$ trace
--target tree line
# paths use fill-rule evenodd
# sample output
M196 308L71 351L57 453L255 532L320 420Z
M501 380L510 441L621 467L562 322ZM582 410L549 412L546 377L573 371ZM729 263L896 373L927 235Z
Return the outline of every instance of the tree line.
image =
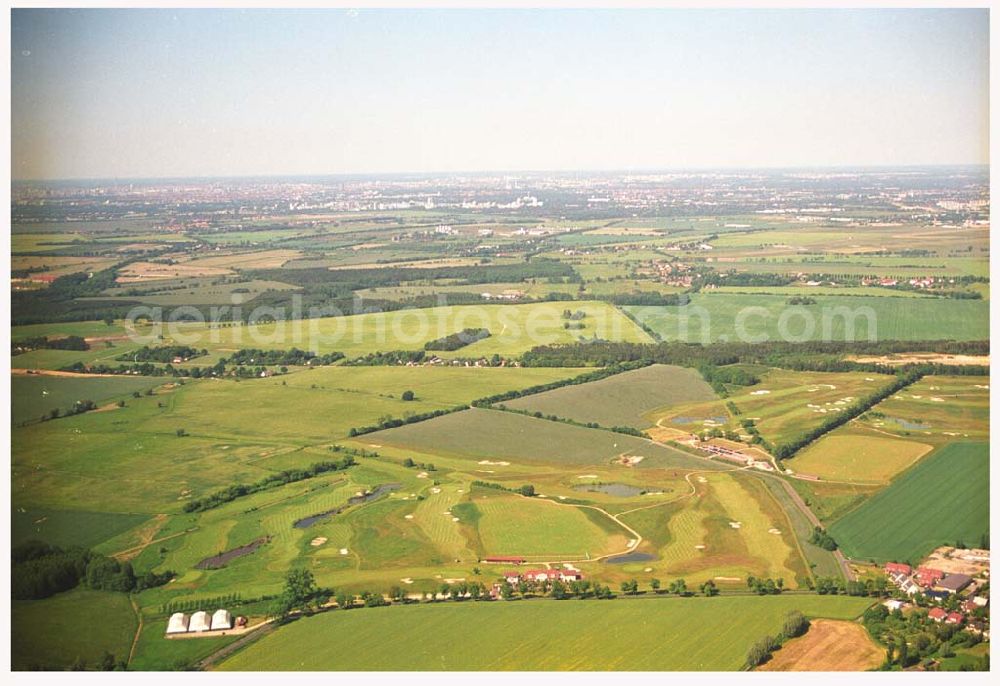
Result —
M235 484L202 498L190 500L184 504L183 511L188 513L199 512L211 509L245 496L291 483L308 479L327 473L344 470L356 464L355 458L351 455L347 455L339 460L317 462L304 469L289 469L270 475L250 484Z

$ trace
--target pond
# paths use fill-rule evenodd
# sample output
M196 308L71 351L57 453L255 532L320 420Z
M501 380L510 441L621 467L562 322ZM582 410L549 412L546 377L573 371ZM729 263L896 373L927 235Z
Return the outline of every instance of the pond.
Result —
M576 491L599 492L618 497L632 497L642 495L647 490L635 486L619 483L599 483L597 484L582 484L572 487Z
M336 508L309 516L294 522L292 527L302 529L307 528L320 521L324 521L350 507L369 502L399 488L401 484L396 483L392 484L386 484L378 486L370 492L365 494L353 496L348 499L347 503Z
M255 540L247 544L213 556L203 559L195 565L195 569L216 569L224 567L227 563L233 560L250 554L269 541L269 537L265 536Z
M633 562L644 562L654 560L655 558L654 554L639 552L633 552L609 558L605 561L610 564L621 564Z
M931 428L931 425L899 418L891 418L891 421L895 422L904 429L909 430L922 430Z

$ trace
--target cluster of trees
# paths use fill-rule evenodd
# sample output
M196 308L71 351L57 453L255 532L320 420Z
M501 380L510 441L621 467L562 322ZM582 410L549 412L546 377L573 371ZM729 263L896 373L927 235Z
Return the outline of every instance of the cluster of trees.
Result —
M453 351L489 337L491 335L489 330L485 328L466 328L462 330L428 342L424 346L424 350L429 351Z
M706 382L712 387L714 391L722 397L726 397L729 395L724 385L752 386L760 383L760 378L744 369L739 367L722 367L709 363L703 363L698 366L698 370Z
M807 296L793 296L787 300L787 304L792 306L805 305L813 305L818 303L814 298Z
M776 595L781 593L784 588L784 582L782 578L775 579L769 578L758 578L751 575L747 577L747 587L753 592L759 595Z
M133 307L141 303L136 300L100 300L103 290L116 286L117 269L124 265L127 261L94 273L80 272L61 276L53 281L47 288L34 290L16 291L11 294L11 325L17 325L69 321L110 320L125 318Z
M474 480L471 484L475 487L485 488L489 489L505 491L519 494L526 497L534 497L536 493L535 487L529 483L516 488L511 488L498 483L479 480Z
M869 634L886 646L886 657L881 669L886 671L911 668L919 664L925 669L937 669L937 660L956 656L955 649L970 648L983 641L980 635L961 630L960 626L935 622L929 618L925 612L910 612L905 615L898 609L891 611L879 603L865 611L862 621ZM989 671L988 654L960 667L960 671Z
M278 350L242 349L234 353L229 357L222 360L223 364L230 364L239 366L250 365L287 366L323 366L330 365L344 358L344 354L340 352L333 352L321 355L293 347L288 350Z
M535 367L607 366L629 362L658 363L694 367L706 364L721 366L739 363L758 364L805 371L856 371L891 373L897 371L884 365L864 364L842 360L846 355L866 355L877 356L909 352L978 355L989 355L989 340L979 341L811 341L799 343L783 341L771 341L759 343L718 342L707 345L679 342L643 343L594 341L536 346L522 355L522 364ZM974 366L976 375L988 373L988 368ZM961 373L962 367L948 367L947 373Z
M441 409L419 414L412 414L399 418L386 417L379 420L378 424L359 427L351 427L348 433L349 437L353 437L386 429L399 427L409 424L423 421L455 412L468 409L466 405L462 405L447 409Z
M623 293L606 296L598 296L599 299L617 306L674 306L687 304L689 297L685 294L665 294L655 291Z
M348 455L339 460L319 462L315 463L304 469L288 469L268 476L251 484L235 484L203 498L190 500L183 507L184 512L198 512L209 510L247 495L291 483L315 477L325 473L347 469L356 464L353 456Z
M40 349L51 349L60 350L83 351L89 350L89 345L83 337L72 335L56 338L49 338L45 336L29 337L12 343L11 354L16 355Z
M319 610L328 602L334 593L333 589L319 587L310 571L305 569L292 569L286 575L284 586L282 592L274 602L269 614L280 622L285 621L293 613L311 614Z
M64 549L38 541L28 541L12 548L12 596L16 599L41 599L74 588L84 581L89 588L125 592L140 591L165 584L174 577L174 573L169 571L159 574L148 572L137 577L130 563L123 563L83 548Z
M795 277L786 274L770 273L740 272L733 270L722 272L711 272L703 273L699 278L695 279L693 286L697 289L710 285L715 286L769 287L790 285L795 281Z
M197 610L206 607L227 607L243 603L242 596L238 593L231 593L223 595L204 599L173 601L160 605L159 610L161 614L172 614L176 612L188 612Z
M155 347L144 346L138 350L120 355L115 358L116 361L149 362L171 363L176 357L185 360L208 354L206 349L198 350L189 346L179 345L168 345Z
M893 382L864 398L858 400L844 407L842 411L828 417L817 426L807 431L798 438L789 442L775 446L773 453L778 460L789 458L799 450L825 434L843 425L867 411L882 401L904 388L916 382L927 373L927 369L922 367L915 367L899 373Z
M61 368L59 370L83 374L120 375L160 377L166 376L192 378L222 377L225 373L224 361L220 360L217 364L211 367L175 367L171 364L161 365L150 362L145 362L112 366L104 364L97 364L89 366L79 361Z
M810 583L818 595L846 595L858 597L887 597L891 590L885 577L880 577L861 580L846 581L841 578L819 577L814 584Z
M375 352L350 360L345 363L348 366L381 366L404 365L410 363L417 364L423 361L426 356L425 351L421 350L410 351L402 350L397 351L381 352Z
M764 663L769 660L773 651L777 649L786 641L805 634L809 627L809 622L801 612L793 611L786 616L782 630L778 636L765 636L753 644L748 652L745 665L749 670Z
M67 417L76 415L91 411L97 408L96 402L90 400L79 400L74 402L74 405L64 412L59 408L53 408L45 415L41 417L41 421L53 420L63 416Z
M436 471L436 466L432 463L420 463L416 462L411 458L405 458L402 463L403 466L407 468L419 469L424 471L431 472Z
M822 548L829 551L833 551L837 549L838 545L834 539L826 530L819 526L815 526L813 531L810 537L809 542Z

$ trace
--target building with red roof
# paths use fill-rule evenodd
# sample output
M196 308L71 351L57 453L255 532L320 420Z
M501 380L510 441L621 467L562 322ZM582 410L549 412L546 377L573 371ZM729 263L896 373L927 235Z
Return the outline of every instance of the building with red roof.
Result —
M948 615L946 611L938 607L936 607L931 609L928 615L929 618L937 622L940 622L945 619Z
M917 582L922 586L927 587L931 587L935 585L935 583L944 577L945 573L939 570L925 567L921 567L916 570Z
M911 565L903 563L890 562L885 564L884 568L887 574L897 573L898 574L902 574L909 576L912 572Z
M961 624L964 619L964 617L961 613L957 612L952 612L947 614L945 621L946 624Z

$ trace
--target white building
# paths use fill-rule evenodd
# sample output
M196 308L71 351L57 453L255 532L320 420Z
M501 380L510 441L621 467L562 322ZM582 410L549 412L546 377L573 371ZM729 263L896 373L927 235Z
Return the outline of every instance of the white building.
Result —
M190 632L199 632L211 630L210 618L207 612L203 611L198 611L191 615L188 627Z
M219 609L212 615L211 624L211 631L231 629L233 625L231 613L224 609Z
M189 626L189 619L186 614L179 612L171 615L169 619L166 631L167 634L187 633Z

